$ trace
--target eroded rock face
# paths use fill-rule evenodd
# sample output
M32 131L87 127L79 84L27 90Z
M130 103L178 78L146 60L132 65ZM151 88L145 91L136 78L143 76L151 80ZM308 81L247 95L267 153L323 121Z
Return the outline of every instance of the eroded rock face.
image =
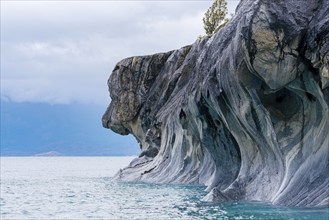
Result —
M119 172L116 177L123 180L136 180L163 183L185 183L206 185L209 192L205 199L210 201L255 200L290 206L329 206L329 109L329 2L325 0L289 0L281 1L259 0L243 0L239 5L235 16L225 28L210 38L206 37L178 50L149 56L127 58L117 64L108 82L112 101L103 117L103 125L122 135L133 134L140 143L142 153L127 168Z

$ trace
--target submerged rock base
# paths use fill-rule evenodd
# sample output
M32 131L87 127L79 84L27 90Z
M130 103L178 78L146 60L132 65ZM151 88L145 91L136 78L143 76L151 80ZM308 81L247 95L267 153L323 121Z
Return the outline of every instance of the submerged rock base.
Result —
M329 2L325 0L289 0L281 1L259 0L242 0L233 19L215 35L198 40L193 45L184 47L178 50L153 55L127 58L117 64L108 82L112 101L103 117L103 126L123 135L133 134L140 143L141 153L128 167L117 174L116 178L129 181L144 181L162 183L182 183L207 185L208 194L205 201L258 200L286 206L328 206L329 202L329 75Z

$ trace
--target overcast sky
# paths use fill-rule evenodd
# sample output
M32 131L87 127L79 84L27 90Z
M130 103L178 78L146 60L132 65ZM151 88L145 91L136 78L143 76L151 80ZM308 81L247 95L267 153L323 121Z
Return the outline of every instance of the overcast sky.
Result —
M213 2L211 0L189 1L91 1L11 1L1 0L1 98L8 99L17 102L45 102L54 104L65 103L90 103L107 105L109 101L106 82L115 64L123 58L136 55L143 55L172 50L193 43L199 35L204 35L202 19L205 12ZM228 1L229 13L233 13L239 1Z

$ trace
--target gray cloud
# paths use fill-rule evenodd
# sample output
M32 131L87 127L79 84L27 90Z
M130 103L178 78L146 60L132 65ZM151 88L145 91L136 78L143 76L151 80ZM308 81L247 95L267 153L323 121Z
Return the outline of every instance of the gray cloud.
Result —
M1 95L15 101L62 103L80 102L85 103L108 103L108 96L106 82L108 77L116 62L128 56L149 54L157 52L171 50L194 42L197 37L204 33L202 21L203 14L211 4L211 1L67 1L2 1L1 6ZM237 5L238 1L229 1L230 12Z

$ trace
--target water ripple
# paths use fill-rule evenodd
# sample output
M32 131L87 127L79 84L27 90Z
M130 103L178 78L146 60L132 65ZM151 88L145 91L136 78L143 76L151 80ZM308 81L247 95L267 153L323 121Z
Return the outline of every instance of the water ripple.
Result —
M113 176L115 164L122 163L122 158L117 160L103 158L101 164L98 158L68 158L56 159L56 163L65 164L68 168L70 163L74 162L76 169L85 169L84 172L74 170L61 172L63 167L55 168L52 159L47 162L43 157L43 170L38 164L39 157L26 161L22 158L18 160L7 160L5 166L5 172L1 172L1 194L0 198L1 214L1 219L147 219L187 219L272 219L321 219L328 220L329 209L292 209L272 206L268 204L244 202L238 203L214 204L202 202L201 198L205 195L204 187L161 184L133 183L117 182L108 177L110 172ZM24 170L21 165L15 170L16 163L26 163L30 165ZM96 163L100 164L95 173L95 166L85 166ZM9 172L12 168L16 172ZM131 160L129 157L125 163ZM27 171L30 175L24 175ZM3 157L1 163L3 166Z

